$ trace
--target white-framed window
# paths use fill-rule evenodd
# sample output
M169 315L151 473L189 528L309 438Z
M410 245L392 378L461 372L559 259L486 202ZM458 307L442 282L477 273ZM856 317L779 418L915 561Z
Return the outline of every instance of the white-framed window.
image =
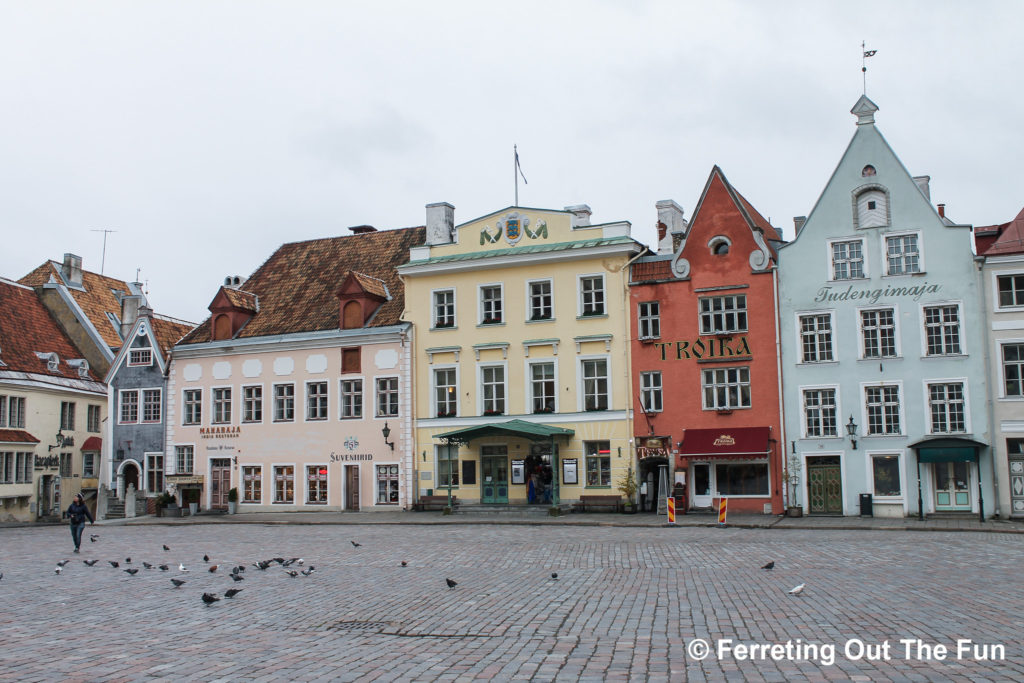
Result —
M458 392L457 371L456 367L439 367L433 369L434 397L434 414L439 418L453 417L457 415L458 401Z
M581 275L578 282L580 295L579 308L581 317L602 315L606 314L605 303L605 293L604 275Z
M455 293L454 289L446 289L433 291L433 327L436 329L452 328L456 326L456 316Z
M262 503L262 466L258 465L251 466L247 465L242 467L242 492L241 503Z
M967 420L965 390L965 382L961 380L941 382L930 382L926 384L926 395L930 417L930 433L935 434L967 433Z
M340 386L341 419L352 419L361 418L363 414L363 382L362 378L355 378L351 379L341 379Z
M996 274L996 284L997 296L996 300L998 309L1007 309L1024 307L1024 273Z
M183 392L183 425L197 425L201 424L202 416L202 389L185 389Z
M1011 341L1000 344L1003 383L1002 390L1002 398L1009 398L1024 399L1024 341Z
M226 424L231 422L232 410L231 406L232 398L232 391L230 387L218 387L212 389L212 424Z
M959 355L963 353L961 342L959 304L945 304L944 305L926 306L922 308L924 321L925 341L925 352L926 356L945 355Z
M147 491L155 493L164 491L165 486L164 457L164 453L150 453L146 455L146 469Z
M90 432L96 433L100 432L101 414L101 406L97 405L87 405L87 431Z
M326 505L328 501L328 466L324 464L306 466L306 504Z
M661 334L660 325L660 304L657 300L648 302L642 302L638 304L638 309L639 339L645 339L660 338Z
M662 379L662 373L659 371L640 372L640 387L642 407L645 413L659 412L663 411Z
M586 473L586 487L611 487L611 469L610 465L611 453L609 441L584 441L584 453Z
M903 497L901 457L899 453L870 453L870 462L873 494L875 498L899 498Z
M242 387L243 395L243 410L242 421L246 423L258 423L262 422L262 410L263 406L262 385L250 385Z
M749 367L731 367L707 369L702 371L702 384L703 406L704 410L726 410L751 407L751 396Z
M802 393L804 425L804 438L826 438L839 436L838 429L838 418L837 391L835 387L817 387L813 388L803 388Z
M14 483L32 483L34 466L34 453L30 452L17 452L15 455L15 462Z
M277 504L294 504L294 488L295 470L294 465L273 465L274 489L274 495L273 502Z
M538 361L529 364L530 397L530 412L534 414L555 413L557 408L556 370L554 361Z
M490 284L479 286L480 304L480 324L498 324L504 322L503 313L503 285L499 284Z
M399 466L396 464L383 464L375 466L376 474L376 481L377 487L376 504L395 505L399 504Z
M16 429L25 427L25 398L23 397L0 395L0 428L5 427Z
M706 334L734 333L747 331L747 312L745 295L699 297L700 320L700 334Z
M194 445L175 445L176 467L176 474L193 474L194 470Z
M864 252L864 241L860 239L833 240L829 244L831 255L832 273L832 280L862 279L866 276Z
M877 186L857 194L856 203L857 228L883 227L889 224L888 209L888 196L884 190Z
M274 384L274 414L273 418L274 422L292 422L295 418L294 414L295 406L295 389L294 384L290 383Z
M919 273L923 271L922 259L919 246L919 233L913 233L885 236L887 275L901 275Z
M152 350L148 348L129 349L129 353L128 366L148 366L152 365Z
M582 379L582 388L583 410L588 411L599 411L609 409L610 393L610 384L609 363L607 358L580 359L580 375Z
M531 281L527 283L528 291L529 312L528 321L541 321L552 320L554 316L553 307L553 285L550 279Z
M66 401L61 403L60 430L75 431L75 403Z
M399 413L399 400L398 377L382 377L376 379L376 417L396 417Z
M860 309L861 349L861 358L890 358L898 356L895 311L891 308L883 308L879 309Z
M124 424L137 423L139 419L139 390L121 390L119 393L119 404L118 417L119 423Z
M483 415L503 415L506 411L506 371L504 365L485 365L478 368L480 380L481 411Z
M154 389L142 389L142 423L158 423L162 421L162 389L158 388Z
M327 420L329 415L328 406L328 385L327 381L315 381L306 383L306 421L320 421Z
M438 479L438 488L446 489L450 486L454 489L459 487L459 469L458 446L454 445L435 445L435 455L437 463Z
M834 358L833 349L833 325L831 312L804 314L799 316L799 328L801 355L801 363L831 362Z
M92 452L83 452L83 468L82 477L87 478L96 477L95 464L95 458L96 454Z
M865 411L867 419L866 435L893 435L902 433L900 391L899 385L890 384L886 385L864 386Z

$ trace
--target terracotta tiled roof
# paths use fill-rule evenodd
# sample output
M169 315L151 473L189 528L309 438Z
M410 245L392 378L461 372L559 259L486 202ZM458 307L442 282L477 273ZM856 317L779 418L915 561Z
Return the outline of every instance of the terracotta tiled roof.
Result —
M195 327L195 324L162 316L152 316L150 320L156 343L162 354L166 358L171 349L179 341Z
M351 273L363 290L369 293L386 299L388 295L383 282L379 279L356 272Z
M395 268L408 261L409 247L423 244L425 240L425 227L415 227L374 232L284 244L245 282L245 290L259 297L259 311L240 330L237 337L244 338L327 330L340 328L340 304L336 294L349 271L382 280L392 298L383 304L368 326L377 327L399 324L404 307L404 290ZM182 344L203 343L211 340L211 326L208 318L182 340Z
M750 216L756 226L761 228L764 232L765 239L768 240L782 241L782 238L774 227L750 204L748 200L733 187L743 206Z
M646 282L666 280L671 280L675 278L671 270L671 259L665 259L647 261L642 259L631 265L631 278L633 282Z
M975 230L979 233L998 231L998 236L987 245L982 253L983 256L989 256L1024 253L1024 208L1011 222L995 226L980 227Z
M47 375L47 376L80 379L77 368L70 367L66 361L70 359L81 359L83 355L57 325L33 289L5 280L0 280L0 359L3 363L0 369ZM39 357L36 353L56 353L60 361L56 371L47 370L47 360ZM88 379L96 379L90 370Z
M246 291L224 287L223 289L225 296L230 304L239 309L255 313L259 310L258 299L256 294Z
M0 443L40 443L38 439L26 431L13 429L0 429Z
M107 316L108 312L120 319L121 311L121 303L115 291L129 293L129 285L121 280L83 270L82 275L82 287L84 291L74 288L68 288L72 296L87 316L108 346L115 349L119 348L122 342L119 333ZM61 272L61 264L53 261L48 261L19 280L20 283L32 287L38 287L50 281L51 277L59 282L64 282Z

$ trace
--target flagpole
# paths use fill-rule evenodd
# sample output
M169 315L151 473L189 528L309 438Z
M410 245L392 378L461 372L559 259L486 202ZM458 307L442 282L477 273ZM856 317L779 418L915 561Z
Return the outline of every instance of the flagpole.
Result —
M515 195L515 199L514 206L518 207L518 165L517 145L514 145L514 158L513 169L514 175Z

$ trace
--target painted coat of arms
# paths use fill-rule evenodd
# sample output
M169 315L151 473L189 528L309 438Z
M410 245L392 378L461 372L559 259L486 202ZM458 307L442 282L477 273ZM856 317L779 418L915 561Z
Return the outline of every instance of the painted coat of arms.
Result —
M522 239L524 230L528 228L530 222L529 218L517 212L513 212L497 222L497 226L500 232L504 234L505 239L508 244L512 246L516 244Z

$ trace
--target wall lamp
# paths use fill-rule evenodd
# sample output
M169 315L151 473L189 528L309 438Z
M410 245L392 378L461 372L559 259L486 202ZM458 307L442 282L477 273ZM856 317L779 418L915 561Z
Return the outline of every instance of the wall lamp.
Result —
M394 442L388 442L391 432L386 421L382 431L386 446L387 444L393 452L394 448Z
M857 449L857 435L858 425L853 421L855 420L851 414L849 421L846 425L846 430L852 444L852 449L855 450Z

